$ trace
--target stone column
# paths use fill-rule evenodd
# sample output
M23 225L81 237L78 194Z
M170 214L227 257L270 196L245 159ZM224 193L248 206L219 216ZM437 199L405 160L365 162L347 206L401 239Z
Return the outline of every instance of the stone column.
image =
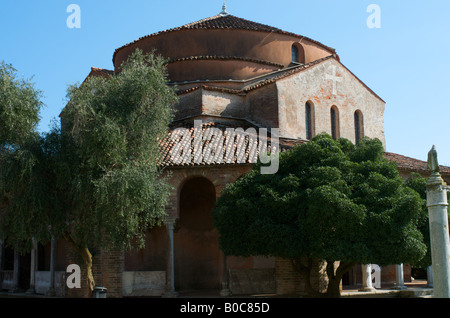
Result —
M431 252L432 256L433 278L436 282L434 284L434 298L450 298L450 268L449 264L450 252L448 214L447 210L448 206L447 195L447 186L441 177L439 171L436 148L433 145L433 149L429 152L428 159L428 166L432 173L427 183L427 204L429 213Z
M394 289L402 290L407 288L405 286L404 283L404 275L403 264L398 264L400 265L396 265L396 287L395 285Z
M174 225L175 221L172 220L165 223L168 235L169 244L168 249L168 255L166 271L166 291L162 296L166 298L177 298L178 294L175 289L174 261Z
M433 279L432 266L429 266L427 269L427 287L429 288L433 288Z
M366 292L370 292L375 291L375 288L373 287L372 280L372 268L371 264L365 264L367 265L362 265L362 288L358 291Z
M34 294L36 293L35 288L35 275L37 264L37 245L35 239L33 239L33 249L32 249L30 257L31 257L30 274L30 287L27 291L26 293L29 294Z
M14 250L14 254L13 281L13 285L9 292L13 293L18 292L19 288L19 276L20 260L20 256L17 250Z
M53 235L51 241L51 246L50 265L50 285L49 289L47 293L48 296L54 296L56 295L55 288L55 271L56 253L56 249L57 243L56 239Z
M229 287L229 275L228 260L228 256L223 253L222 252L223 262L223 272L222 285L222 289L220 292L220 296L224 297L228 297L232 295L232 293Z

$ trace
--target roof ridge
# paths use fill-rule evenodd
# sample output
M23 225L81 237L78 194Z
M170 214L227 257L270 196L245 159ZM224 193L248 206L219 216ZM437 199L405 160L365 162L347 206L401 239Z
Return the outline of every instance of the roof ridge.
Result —
M219 14L214 16L213 16L202 19L194 22L188 23L182 26L173 28L171 29L166 30L168 31L173 29L177 29L186 27L190 27L194 25L208 21L210 21L221 17L225 17L224 16Z

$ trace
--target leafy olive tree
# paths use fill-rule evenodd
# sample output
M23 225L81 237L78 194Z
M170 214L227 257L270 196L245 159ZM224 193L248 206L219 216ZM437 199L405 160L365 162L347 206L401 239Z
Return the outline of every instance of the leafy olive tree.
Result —
M346 139L334 140L326 134L321 134L308 143L296 147L280 155L280 169L276 175L261 175L258 165L247 175L227 187L218 201L213 211L215 224L220 234L220 245L225 254L239 256L259 255L280 257L292 260L297 269L310 277L313 259L326 260L328 281L327 297L340 297L339 285L343 275L356 264L376 263L384 266L389 264L410 263L421 259L427 250L418 226L422 210L422 202L418 194L406 185L399 175L395 165L383 158L383 146L379 140L365 138L356 147ZM322 296L312 288L311 283L307 281L308 292L313 296ZM335 269L334 265L338 260L340 265Z
M31 134L34 134L40 119L39 115L43 105L41 98L42 93L34 87L34 83L30 79L18 78L17 70L2 60L0 63L0 151L4 152L13 148L25 142Z
M0 65L0 215L2 219L0 231L0 238L5 240L8 235L8 244L18 249L28 248L23 239L25 233L36 224L33 218L24 218L23 211L32 210L34 206L46 206L45 196L36 195L38 191L45 191L45 187L41 180L45 180L43 175L31 177L34 167L37 163L40 151L39 144L41 140L36 128L39 122L39 117L43 104L41 100L42 92L36 89L31 79L19 78L16 69L2 61ZM7 215L11 222L4 222ZM14 222L14 227L7 225ZM40 184L36 187L30 183ZM7 206L9 213L5 213Z
M64 237L71 247L82 257L86 269L89 287L91 292L95 286L92 270L92 248L129 250L133 247L143 247L147 230L163 221L166 216L165 207L169 196L170 188L157 164L159 155L159 140L164 138L173 115L173 105L176 101L175 91L166 85L167 77L165 62L161 57L138 50L121 66L120 72L109 77L91 77L78 86L68 88L68 103L61 115L61 128L57 127L34 143L35 152L29 152L30 160L18 161L10 159L11 175L25 177L26 183L13 182L6 190L20 201L24 199L22 193L28 195L31 201L27 209L17 205L10 205L2 221L5 232L25 241L32 237L44 242L44 236ZM35 204L43 200L44 204ZM14 229L13 234L8 228Z

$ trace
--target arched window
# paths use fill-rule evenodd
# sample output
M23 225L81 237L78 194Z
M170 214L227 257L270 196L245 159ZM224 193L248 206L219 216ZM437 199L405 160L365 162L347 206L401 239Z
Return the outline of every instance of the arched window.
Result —
M356 110L354 114L355 135L355 142L356 144L363 138L364 134L364 130L363 115L361 111L360 110Z
M295 42L296 43L293 43L291 48L292 62L290 63L301 64L305 64L305 52L303 46L299 43Z
M311 140L314 136L315 126L314 106L312 102L308 101L305 106L305 118L306 138L307 140Z
M339 116L339 112L336 106L333 105L330 110L331 124L331 132L332 138L336 140L340 138L340 131Z
M293 63L297 63L301 62L299 60L299 51L298 47L294 44L293 46L292 44L291 54L292 52L292 61Z

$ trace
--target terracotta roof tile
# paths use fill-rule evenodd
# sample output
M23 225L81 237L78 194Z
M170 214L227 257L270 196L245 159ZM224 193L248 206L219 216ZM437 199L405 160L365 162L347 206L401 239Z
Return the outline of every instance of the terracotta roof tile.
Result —
M234 164L255 164L260 152L260 146L265 146L259 142L258 136L242 129L241 134L231 135L227 128L237 128L235 127L212 123L204 123L201 130L202 136L202 144L196 144L195 133L194 127L188 127L183 131L177 131L174 126L165 139L160 141L161 156L159 162L160 165L166 167L179 167L221 165ZM394 153L386 152L385 158L397 164L398 169L419 172L428 172L427 162ZM297 139L299 140L279 138L279 142L277 150L283 152L288 150L297 145L302 144L309 141ZM445 166L441 166L441 174L450 174L450 167ZM267 145L270 150L270 137L267 138ZM183 158L184 150L188 150L188 155ZM203 158L198 157L199 154L204 154ZM217 136L213 133L221 131ZM207 128L214 128L218 130L210 130ZM229 138L233 136L233 143Z
M241 164L252 164L256 163L261 149L263 150L268 149L283 151L291 147L293 143L284 145L281 140L278 146L271 145L270 137L265 140L260 140L256 128L255 131L242 129L239 131L234 127L212 123L203 123L200 135L200 129L192 127L187 127L181 130L175 128L170 131L165 139L160 141L160 145L161 155L159 161L160 165L166 167L178 167ZM235 128L229 131L228 128Z
M407 170L410 171L425 172L429 171L427 162L409 157L393 153L387 152L386 151L385 156L388 160L396 162L397 165L399 169ZM442 166L440 166L442 174L443 173L450 173L450 167Z
M208 90L219 91L232 94L245 94L250 91L273 83L279 80L294 74L298 73L327 60L333 58L335 58L331 55L307 64L302 64L295 67L288 68L281 70L275 71L271 73L264 75L260 76L261 79L257 81L253 80L242 89L232 89L202 84L195 87L185 90L181 90L177 93L180 95L186 94L201 88Z
M99 75L103 76L108 77L115 74L115 71L99 68L92 67L91 70L91 74Z

